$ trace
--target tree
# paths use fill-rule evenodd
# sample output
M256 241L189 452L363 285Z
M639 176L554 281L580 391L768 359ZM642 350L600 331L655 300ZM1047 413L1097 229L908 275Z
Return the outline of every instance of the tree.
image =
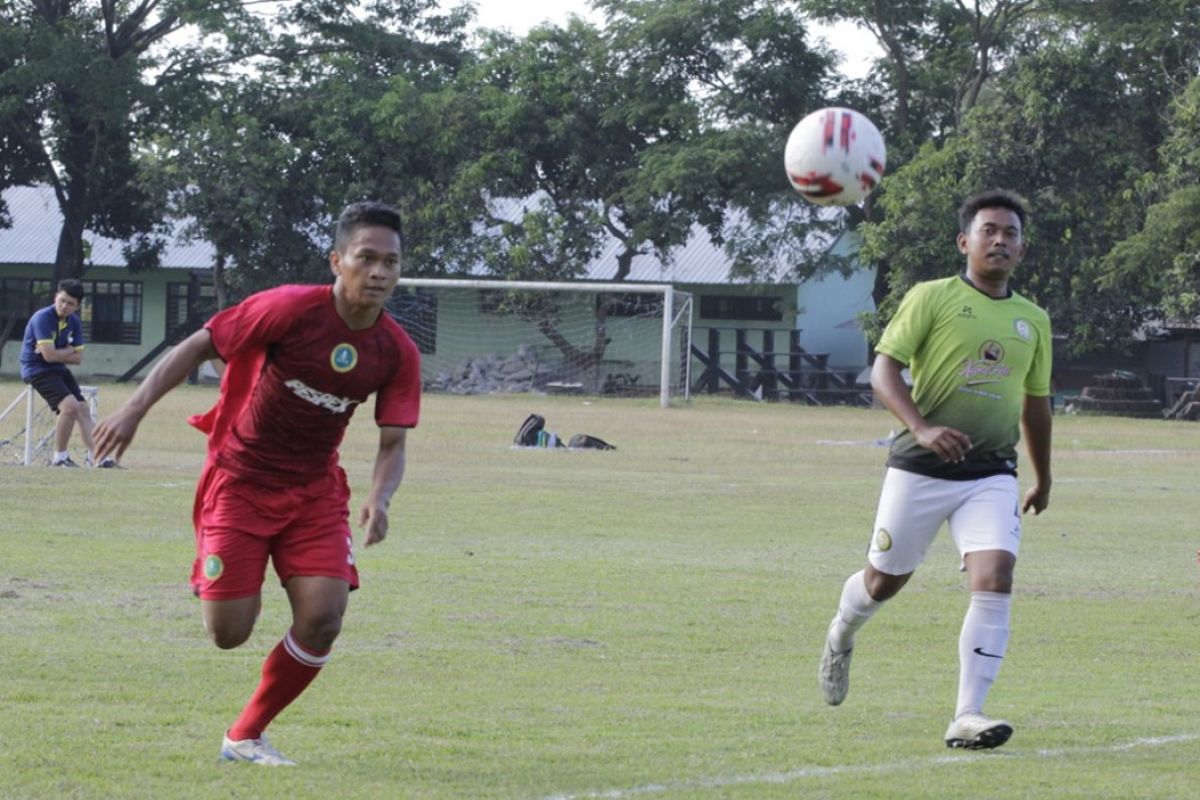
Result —
M802 6L817 19L830 22L851 21L865 28L877 42L885 55L880 69L874 72L875 80L885 84L892 103L891 113L882 118L876 111L876 123L885 126L884 132L896 157L904 152L903 140L909 130L911 116L910 109L916 91L915 64L930 51L928 31L934 19L934 10L926 0L904 0L900 2L882 3L871 0L807 0Z
M1161 312L1156 322L1175 321L1193 325L1200 316L1200 202L1200 108L1200 78L1195 78L1173 105L1171 132L1162 148L1165 170L1150 180L1165 197L1147 208L1145 223L1141 229L1114 247L1102 264L1102 283L1110 290L1130 298L1130 302L1146 310L1149 317Z
M1039 8L1036 0L977 0L969 6L962 0L907 0L885 3L874 0L805 0L802 5L817 18L828 21L851 21L868 30L885 53L865 88L847 93L845 104L869 110L884 134L888 147L888 171L893 173L914 157L924 142L943 142L960 129L967 114L976 106L987 83L997 74L997 68L1015 50L1020 23ZM877 307L884 306L894 283L905 283L905 276L893 281L889 259L881 254L874 265L877 273L872 295ZM870 222L880 222L877 204L890 189L891 182L886 182L864 204L863 218Z
M295 220L288 216L297 202L304 203L306 193L293 176L294 147L280 137L270 136L258 114L263 95L230 85L217 96L223 101L151 149L142 159L147 178L167 200L172 214L191 222L182 234L209 242L216 248L213 279L218 309L229 304L226 266L237 264L240 284L251 286L264 269L271 270L273 282L287 281L287 266L306 262L312 257L305 240L285 234Z
M376 119L385 97L399 84L412 87L406 101L435 96L438 88L455 73L464 57L462 32L467 18L465 10L437 14L433 0L399 0L367 5L350 1L294 5L273 22L279 39L254 70L217 84L172 122L170 135L157 138L142 161L177 216L192 219L192 233L216 245L218 272L227 262L238 266L228 273L234 296L291 281L325 281L330 279L327 256L332 240L332 224L346 202L378 198L398 205L405 213L406 264L426 250L418 200L429 194L422 188L431 169L423 156L433 151L399 147Z
M654 3L607 0L595 4L609 19L602 31L577 18L563 27L545 26L518 40L496 34L486 42L476 65L464 72L455 88L455 108L469 98L475 111L456 117L463 124L449 136L477 142L474 158L458 171L455 195L527 199L522 210L492 208L485 221L498 234L480 259L494 273L511 277L549 279L570 277L592 258L604 236L620 241L614 280L624 279L637 256L652 253L665 263L699 224L717 244L723 244L731 209L739 207L765 217L772 200L792 199L777 158L796 111L821 102L831 74L831 56L806 45L802 20L784 7L756 0L674 0Z
M1105 259L1116 244L1139 230L1153 195L1140 187L1162 168L1157 153L1166 133L1161 100L1174 79L1160 70L1151 54L1138 59L1122 42L1109 39L1097 29L1074 29L1069 35L1055 36L1052 29L1042 29L1038 49L1020 54L996 78L959 130L940 146L929 144L890 180L881 202L886 213L883 221L865 226L866 258L887 260L891 267L889 285L894 297L914 281L958 272L957 255L952 247L952 206L969 193L993 184L1015 188L1031 199L1034 211L1030 255L1013 280L1016 288L1049 308L1057 331L1066 335L1072 352L1084 352L1127 341L1154 310L1111 281L1103 281ZM889 300L880 309L885 320L892 306Z
M800 202L788 188L778 161L789 120L823 98L832 64L830 56L807 46L801 18L776 4L754 0L673 0L655 3L608 0L595 4L609 19L603 31L576 17L562 27L542 26L520 40L501 34L488 35L476 60L436 97L420 97L405 81L395 82L379 115L400 151L424 153L433 146L435 162L452 153L458 163L442 172L452 178L443 191L460 209L470 208L477 227L464 237L463 220L434 199L425 215L451 233L442 241L471 242L454 252L462 264L510 279L559 280L577 277L607 237L617 240L613 280L625 280L638 256L652 253L665 264L700 225L716 244L724 244L731 210L738 206L765 214L771 197ZM540 325L554 310L515 296L511 302ZM604 305L600 306L596 345L577 357L597 359L603 356ZM435 274L454 265L436 259L417 263L420 270ZM561 348L550 323L543 332Z
M5 166L0 172L0 188L20 183L44 183L53 187L63 219L53 278L80 277L85 267L84 228L121 240L152 232L161 215L139 179L136 151L167 103L175 102L195 89L197 80L215 63L220 63L252 40L259 26L238 1L226 0L142 0L135 2L68 0L14 0L1 6L4 31L0 38L0 148ZM221 59L202 44L167 44L168 37L191 25L203 34L222 33L228 49ZM156 246L148 242L140 253L153 255Z
M880 84L889 110L881 121L898 164L907 159L924 140L943 137L957 127L976 104L985 85L1012 52L1024 20L1040 9L1038 0L977 0L970 5L962 0L907 0L885 3L874 0L806 0L801 4L809 13L824 21L849 21L858 24L874 37L884 54L871 82Z

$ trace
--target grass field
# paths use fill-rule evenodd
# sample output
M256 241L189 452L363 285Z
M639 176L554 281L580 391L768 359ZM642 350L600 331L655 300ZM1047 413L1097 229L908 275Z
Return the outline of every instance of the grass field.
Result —
M944 533L912 581L860 634L848 702L834 709L823 705L814 678L823 635L845 577L862 565L886 451L870 445L893 425L886 412L699 399L689 407L662 410L653 402L530 397L426 398L422 426L410 436L408 476L394 504L390 539L357 555L362 577L332 661L314 685L271 728L272 740L301 767L279 770L215 763L220 737L256 684L261 661L288 626L284 594L269 578L259 628L246 646L224 653L207 642L185 581L193 552L189 509L204 442L183 420L212 403L212 387L182 387L151 413L119 472L0 468L0 798L672 798L1188 798L1200 780L1200 695L1197 680L1200 493L1196 491L1200 428L1191 423L1071 417L1056 418L1054 494L1047 514L1026 520L1009 654L987 709L1014 722L1014 738L997 752L948 752L941 740L957 692L957 636L967 598L952 545ZM591 433L617 444L616 452L541 452L510 449L516 426L533 410L558 434ZM358 498L367 484L375 434L367 409L348 434L342 458ZM101 386L101 410L113 410L129 388ZM0 400L17 394L12 382L0 384Z

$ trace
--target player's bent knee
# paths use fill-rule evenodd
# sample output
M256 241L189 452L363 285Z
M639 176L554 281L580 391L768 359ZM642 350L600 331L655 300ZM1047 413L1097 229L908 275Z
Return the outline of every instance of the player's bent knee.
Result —
M252 607L239 609L239 613L230 613L231 609L219 608L205 608L202 616L205 628L211 640L218 648L226 650L236 648L248 640L252 634L257 616L258 606L256 602Z
M341 631L342 621L341 615L333 612L303 619L296 619L293 628L293 633L301 643L317 652L323 652L331 649Z
M867 591L871 598L879 602L885 601L895 596L907 582L913 573L894 575L882 572L868 564L864 577Z
M1006 551L978 551L966 555L964 560L970 577L971 590L1007 594L1012 592L1015 558Z
M971 590L1001 594L1011 594L1013 583L1012 574L1006 576L995 574L990 574L971 579Z
M244 643L249 639L252 632L252 628L243 630L235 628L234 629L217 627L209 629L210 638L217 647L224 650L233 649Z
M80 410L82 405L74 396L68 396L59 401L58 411L61 416L76 418L80 417Z

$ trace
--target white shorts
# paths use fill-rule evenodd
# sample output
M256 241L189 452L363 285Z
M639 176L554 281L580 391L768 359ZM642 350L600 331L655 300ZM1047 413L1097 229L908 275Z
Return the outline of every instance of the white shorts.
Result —
M974 480L958 481L933 478L889 467L884 479L868 556L869 563L881 572L892 575L904 575L912 572L922 563L931 544L943 522L948 522L950 532L960 554L986 550L1004 550L1017 556L1021 534L1017 479L1010 475L996 475Z

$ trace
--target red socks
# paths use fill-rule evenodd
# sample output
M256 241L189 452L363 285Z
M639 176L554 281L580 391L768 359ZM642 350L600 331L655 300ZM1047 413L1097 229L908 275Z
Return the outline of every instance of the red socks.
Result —
M316 653L297 641L290 629L285 637L273 650L263 664L261 681L253 695L227 734L231 740L256 739L275 717L304 691L330 657L330 653Z

